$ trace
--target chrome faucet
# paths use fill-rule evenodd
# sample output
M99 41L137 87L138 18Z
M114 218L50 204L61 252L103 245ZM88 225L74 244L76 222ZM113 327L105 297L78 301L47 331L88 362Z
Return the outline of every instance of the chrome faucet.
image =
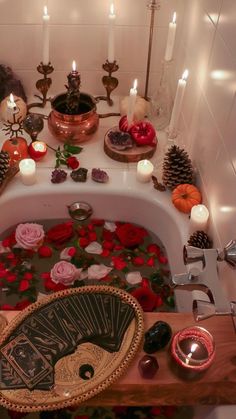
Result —
M236 302L232 301L229 301L223 288L219 280L217 261L226 261L231 267L236 268L236 240L232 240L222 251L215 249L202 249L191 246L184 246L184 261L185 265L194 263L187 273L173 275L172 281L173 286L191 285L191 289L195 285L201 285L207 287L211 297L211 301L199 300L195 300L193 304L193 311L195 318L197 321L205 319L214 315L232 315L236 328ZM195 262L201 262L200 265Z

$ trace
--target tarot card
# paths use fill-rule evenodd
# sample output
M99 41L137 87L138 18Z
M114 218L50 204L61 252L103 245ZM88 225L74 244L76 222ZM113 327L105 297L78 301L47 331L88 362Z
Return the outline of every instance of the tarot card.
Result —
M52 367L47 360L30 341L23 333L14 339L9 342L8 344L1 348L1 352L19 376L29 389L32 389L39 383L51 372L54 372Z
M83 327L85 340L95 335L96 331L93 324L92 319L88 313L88 311L85 306L85 302L81 298L82 295L73 295L71 299L70 300L73 305L74 305L76 313L76 319L79 323L79 326Z
M77 331L77 337L76 341L78 345L81 341L85 341L88 340L88 337L91 336L91 332L88 331L90 327L86 320L83 316L84 314L81 315L81 311L78 309L78 305L76 303L75 299L71 298L74 296L70 296L70 298L64 300L63 303L64 308L67 310L68 314L72 320L75 328Z

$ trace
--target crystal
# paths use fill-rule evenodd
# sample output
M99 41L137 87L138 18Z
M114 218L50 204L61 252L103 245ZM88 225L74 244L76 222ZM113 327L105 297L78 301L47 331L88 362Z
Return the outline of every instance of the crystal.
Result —
M76 182L86 182L87 178L87 174L88 170L85 168L80 168L76 170L73 170L70 175L72 179Z
M139 371L141 376L144 378L150 379L154 377L157 372L159 368L159 367L158 363L155 357L147 355L144 355L140 360L138 366Z
M170 327L166 322L162 321L157 321L145 334L145 339L143 348L144 352L151 354L165 347L170 340L171 339L172 331Z
M110 141L112 148L118 149L119 150L123 150L128 149L133 147L133 141L129 133L125 132L122 132L118 130L112 130L108 132L108 137Z
M97 182L104 183L108 182L109 178L108 174L104 171L100 169L93 168L92 171L92 179Z
M60 169L54 169L56 170L52 171L51 178L51 182L54 183L61 183L65 181L67 177L67 173L64 170Z

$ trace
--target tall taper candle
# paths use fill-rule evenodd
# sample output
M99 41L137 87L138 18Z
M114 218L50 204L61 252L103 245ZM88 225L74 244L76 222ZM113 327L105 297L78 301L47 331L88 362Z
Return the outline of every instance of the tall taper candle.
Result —
M115 48L114 43L115 45L114 36L114 27L116 16L114 12L114 5L113 2L110 6L109 23L109 28L108 47L108 61L109 63L113 63L115 59Z
M48 64L50 60L49 59L49 25L50 17L48 14L47 6L44 6L43 23L43 33L42 56L42 60L43 64L47 65Z
M180 117L184 95L186 85L186 81L189 73L186 69L183 74L181 79L179 79L176 94L173 108L170 122L169 127L169 138L174 138L177 134L179 117Z
M174 46L176 30L176 11L173 15L173 17L172 22L169 23L169 27L168 34L167 42L165 54L165 59L166 61L170 61L172 59Z
M134 116L135 105L136 101L137 93L137 79L135 79L133 84L133 88L130 89L129 103L127 117L128 125L129 125L133 122Z

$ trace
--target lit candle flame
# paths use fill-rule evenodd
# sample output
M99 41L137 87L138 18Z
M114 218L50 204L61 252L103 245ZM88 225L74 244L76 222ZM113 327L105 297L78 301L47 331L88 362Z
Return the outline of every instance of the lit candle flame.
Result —
M44 16L48 16L48 9L46 5L44 7Z
M172 23L176 23L176 16L177 16L175 11L173 15Z
M194 343L191 345L190 352L187 356L186 360L186 364L188 365L190 361L190 357L191 358L193 354L196 350L198 346L198 344Z
M9 98L11 103L15 106L15 104L14 97L12 93L11 92Z
M137 79L135 79L133 85L133 89L136 90L137 88L138 83Z
M75 60L73 60L72 65L72 70L75 71L76 71L76 64Z
M114 15L114 4L112 4L114 3L110 4L110 15Z
M183 72L182 79L183 80L185 80L186 81L189 75L189 71L187 69Z

